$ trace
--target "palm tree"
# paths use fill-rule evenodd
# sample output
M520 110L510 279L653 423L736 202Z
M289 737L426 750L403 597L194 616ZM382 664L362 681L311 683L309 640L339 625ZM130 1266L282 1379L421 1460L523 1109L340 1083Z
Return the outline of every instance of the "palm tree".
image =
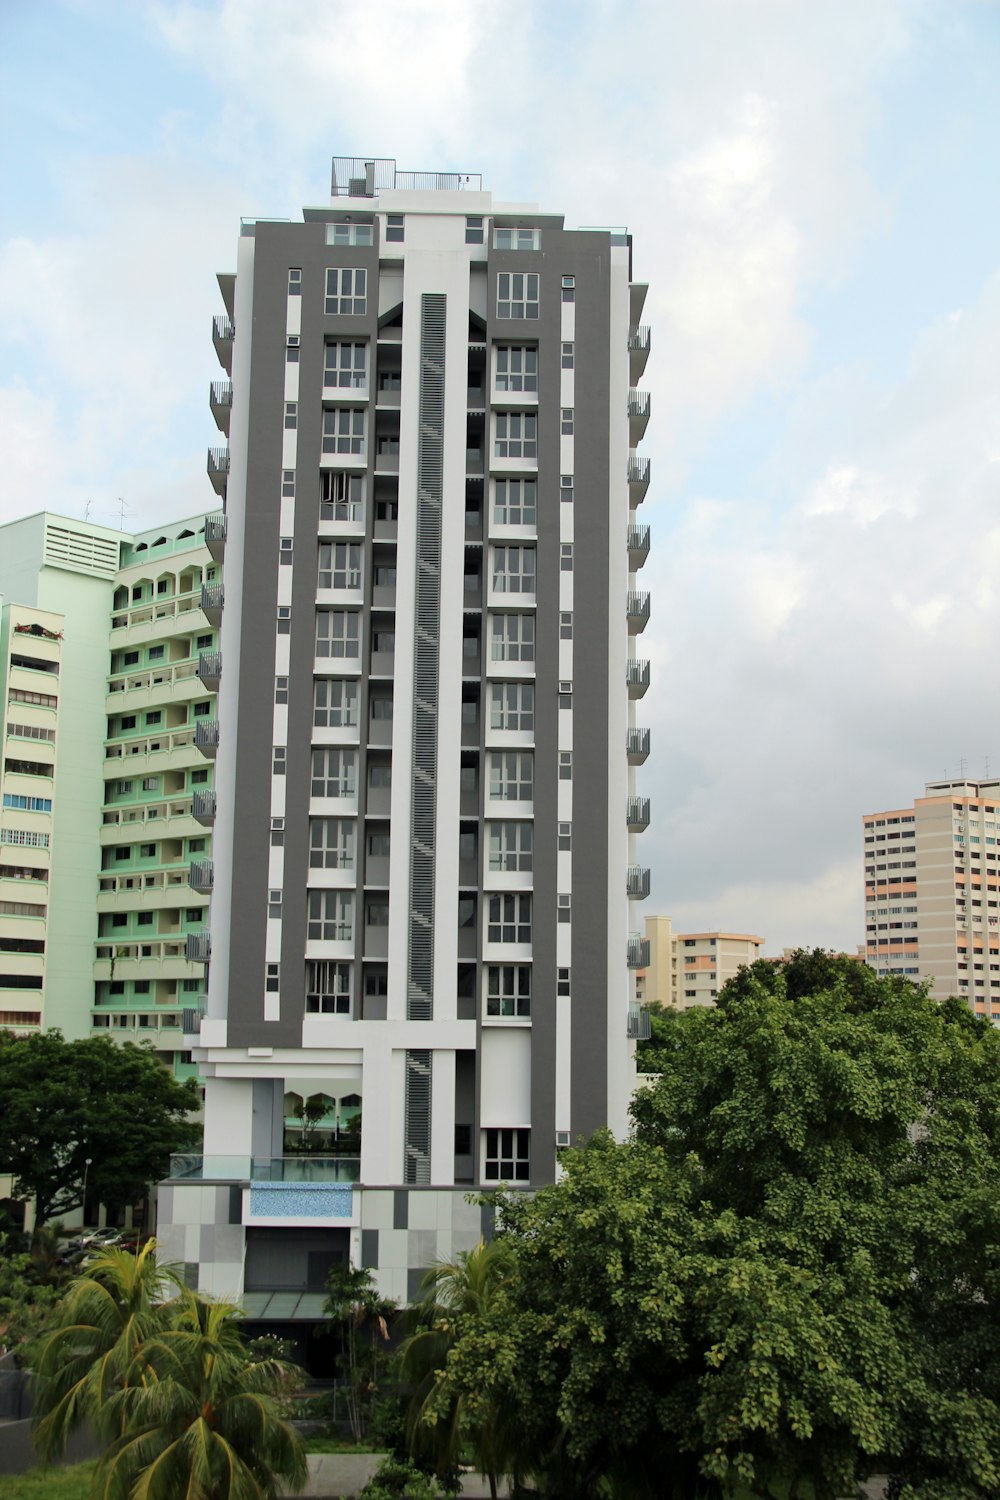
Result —
M239 1335L240 1309L185 1290L174 1307L171 1325L144 1343L124 1384L108 1398L98 1424L110 1441L95 1474L91 1500L178 1500L273 1500L277 1477L298 1488L304 1482L308 1468L298 1435L279 1415L275 1397L289 1390L300 1372L277 1360L253 1361Z
M70 1434L85 1421L94 1421L111 1396L123 1384L141 1346L166 1326L170 1315L169 1297L180 1285L174 1269L156 1263L154 1241L150 1240L136 1255L114 1248L102 1249L71 1284L54 1327L41 1344L36 1369L35 1444L43 1459L61 1457Z
M466 1441L472 1446L481 1474L489 1480L491 1496L496 1500L498 1475L509 1470L508 1456L515 1450L506 1413L494 1409L487 1420L470 1421L461 1396L452 1397L445 1417L431 1413L431 1403L450 1350L461 1335L487 1316L494 1300L511 1278L514 1258L508 1241L497 1239L434 1265L423 1278L416 1314L418 1326L400 1349L401 1374L412 1389L407 1414L407 1440L413 1454L432 1460L440 1477L456 1468Z

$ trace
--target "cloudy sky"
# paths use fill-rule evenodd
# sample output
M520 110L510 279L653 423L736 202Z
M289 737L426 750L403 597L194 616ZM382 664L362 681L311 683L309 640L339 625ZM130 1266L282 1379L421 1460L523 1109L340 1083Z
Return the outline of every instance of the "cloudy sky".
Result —
M578 224L627 224L635 236L635 274L650 283L653 486L645 506L655 545L643 581L654 590L654 617L644 639L656 673L642 710L655 735L645 778L655 816L642 850L654 873L649 910L671 914L682 927L757 930L773 952L790 943L854 946L862 937L859 818L864 811L907 803L930 777L1000 768L997 630L1000 611L1000 4L990 0L425 0L0 0L0 520L45 507L109 524L139 525L210 506L204 448L217 437L207 407L216 270L234 268L239 217L292 216L326 196L332 154L396 156L402 168L478 171L499 198L538 201Z

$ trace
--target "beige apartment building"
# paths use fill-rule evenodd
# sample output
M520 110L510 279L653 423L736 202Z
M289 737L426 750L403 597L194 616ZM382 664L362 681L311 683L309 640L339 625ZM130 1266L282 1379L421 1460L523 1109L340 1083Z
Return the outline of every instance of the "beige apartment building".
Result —
M753 963L759 956L764 939L756 935L724 932L674 933L670 917L654 916L645 918L645 935L649 948L649 964L638 975L637 999L644 1004L655 1003L680 1009L713 1004L722 986L737 973L740 967Z
M1000 779L976 780L962 777L926 783L925 796L915 800L912 807L864 815L866 961L881 974L897 974L930 981L933 996L963 995L977 1014L1000 1019L1000 945L997 841L1000 818Z

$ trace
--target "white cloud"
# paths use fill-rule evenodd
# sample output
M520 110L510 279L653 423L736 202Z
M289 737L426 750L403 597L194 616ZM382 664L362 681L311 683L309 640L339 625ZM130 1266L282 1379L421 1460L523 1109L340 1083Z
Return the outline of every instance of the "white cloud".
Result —
M844 933L856 932L863 942L863 923L859 880L861 861L852 859L820 869L809 879L764 880L751 878L731 883L723 880L707 899L677 901L669 912L677 931L735 931L753 933L764 938L763 954L777 955L786 947L830 947L854 952L858 943L845 941ZM775 914L781 912L781 930L775 930Z

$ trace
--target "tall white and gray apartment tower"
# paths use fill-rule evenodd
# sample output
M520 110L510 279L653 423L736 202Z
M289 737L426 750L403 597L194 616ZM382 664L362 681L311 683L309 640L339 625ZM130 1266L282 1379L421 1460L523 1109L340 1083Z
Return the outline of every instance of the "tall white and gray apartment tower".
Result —
M533 1188L555 1180L558 1149L606 1125L623 1134L643 1016L634 1004L633 972L645 959L631 902L648 894L648 872L635 862L634 841L649 819L633 780L650 742L633 718L649 672L634 650L650 609L635 580L648 552L648 529L635 521L650 465L634 451L649 418L648 394L635 389L650 350L640 319L646 288L631 281L631 240L623 230L567 230L560 215L494 202L475 176L397 172L394 161L335 159L331 203L304 211L302 223L261 220L243 225L236 274L219 277L229 316L215 320L216 349L233 382L214 393L228 419L229 445L209 461L226 479L226 538L214 836L211 909L211 958L204 1015L189 1012L186 1030L206 1086L204 1157L179 1159L160 1193L160 1240L209 1291L241 1295L253 1320L302 1325L318 1314L328 1265L340 1258L372 1269L384 1293L406 1300L431 1262L476 1244L484 1221L469 1192L504 1183Z

